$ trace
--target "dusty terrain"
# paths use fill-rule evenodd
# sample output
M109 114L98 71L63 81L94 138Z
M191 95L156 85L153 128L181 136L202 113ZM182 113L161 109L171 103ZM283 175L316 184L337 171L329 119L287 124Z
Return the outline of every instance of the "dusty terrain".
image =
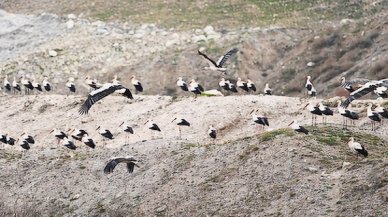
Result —
M33 213L48 215L83 216L87 215L126 216L130 215L185 216L223 216L227 215L284 216L383 216L388 214L387 175L387 127L383 126L372 133L365 117L357 123L358 127L343 131L340 126L341 118L338 114L329 119L330 126L310 127L310 114L301 109L307 102L303 99L277 96L250 96L200 97L194 102L188 98L174 98L163 96L136 96L132 102L125 102L122 97L109 97L92 107L89 116L81 117L76 113L84 96L39 95L26 97L2 96L1 102L13 102L1 104L2 132L9 132L12 137L25 131L35 136L37 143L27 153L16 146L4 146L1 152L1 169L2 215ZM86 130L97 142L97 148L93 150L78 143L78 150L72 151L58 144L49 132L54 126L63 129L75 126ZM123 165L119 165L112 175L105 175L102 170L109 158L132 155L142 161L133 174L128 174ZM348 150L347 141L351 135L366 146L371 156L365 159L357 158ZM250 112L255 108L270 118L270 129L259 130L252 124ZM95 129L99 124L114 132L116 138L103 148L100 137ZM119 132L118 125L126 119L134 128L135 134L131 136L130 145L124 145L125 134ZM308 136L294 133L286 127L291 119L295 119L312 131ZM181 138L178 138L178 128L172 121L173 117L183 117L193 124L190 128L183 128ZM162 133L151 133L143 123L150 117L161 127ZM214 142L207 139L206 130L211 123L219 130L219 138ZM361 100L360 108L353 108L363 112ZM343 162L351 163L343 168Z

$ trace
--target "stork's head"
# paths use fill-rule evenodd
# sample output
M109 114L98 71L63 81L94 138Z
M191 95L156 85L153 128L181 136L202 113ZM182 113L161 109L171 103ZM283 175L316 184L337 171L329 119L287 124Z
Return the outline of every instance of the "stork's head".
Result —
M340 80L341 80L341 84L344 84L346 80L345 77L341 77Z

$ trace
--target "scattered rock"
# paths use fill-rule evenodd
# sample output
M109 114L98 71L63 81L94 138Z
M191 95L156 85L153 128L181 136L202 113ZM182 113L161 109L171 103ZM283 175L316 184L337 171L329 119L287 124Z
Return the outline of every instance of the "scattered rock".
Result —
M74 22L71 18L70 20L66 22L66 25L67 29L72 29L74 26Z
M48 54L49 54L50 57L55 57L59 54L54 50L49 50Z
M156 211L158 213L160 213L166 211L167 207L168 206L164 205L162 206L157 208Z
M308 61L307 66L311 67L315 66L315 63L313 62L309 62Z

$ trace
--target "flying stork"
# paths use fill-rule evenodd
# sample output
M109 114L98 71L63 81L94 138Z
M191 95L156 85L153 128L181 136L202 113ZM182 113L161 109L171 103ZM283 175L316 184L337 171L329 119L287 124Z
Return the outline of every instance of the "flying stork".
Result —
M198 54L202 56L210 62L209 67L205 67L206 70L218 71L222 72L226 73L224 72L228 69L224 68L223 67L224 63L226 62L229 57L238 52L238 49L236 48L234 48L230 50L225 54L219 58L217 62L216 62L212 59L207 56L206 54L202 53L200 49L198 50Z
M294 131L303 133L307 135L310 132L307 129L302 126L299 125L296 120L292 121L288 126L292 126L291 127Z
M353 101L375 90L380 87L388 87L388 79L384 79L380 80L373 80L366 83L358 89L352 92L348 98L343 102L341 106L345 108Z
M139 167L138 165L138 161L132 157L130 156L126 156L128 157L119 157L111 159L106 165L104 169L104 173L107 174L109 174L113 172L116 166L120 163L126 163L128 173L132 173L134 170L134 166Z
M341 86L349 92L353 92L358 89L364 85L371 80L368 79L358 78L348 81L346 81L345 77L341 77Z
M82 106L79 110L79 114L84 115L82 114L87 114L90 108L98 101L111 94L115 92L119 93L126 97L126 98L133 99L133 97L129 89L119 84L107 83L100 88L95 90L90 93Z
M364 155L362 156L366 157L368 156L368 152L365 148L365 147L360 144L361 143L355 142L353 137L350 137L348 144L349 147L352 152L357 154L357 158L359 154Z

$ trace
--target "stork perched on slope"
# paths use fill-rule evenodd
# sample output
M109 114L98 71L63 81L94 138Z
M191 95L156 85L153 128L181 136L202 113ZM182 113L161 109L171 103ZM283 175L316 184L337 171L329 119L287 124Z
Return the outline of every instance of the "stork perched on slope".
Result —
M323 114L322 119L323 117L323 123L325 124L327 123L326 116L333 116L334 113L333 110L332 110L327 106L323 105L323 104L321 101L319 104L319 107L318 107L322 114Z
M7 74L4 78L3 84L6 91L11 91L11 85L9 81L8 80L8 76Z
M174 122L175 120L175 122L178 126L179 139L180 137L181 139L181 126L185 126L190 127L190 123L186 120L182 118L175 118L171 121Z
M133 97L130 90L127 88L119 84L110 83L106 83L100 88L95 90L90 93L89 93L88 97L82 106L79 111L79 114L84 115L82 114L87 114L90 108L98 101L111 94L115 92L119 93L127 98L132 99L133 99Z
M52 133L57 140L57 144L59 144L61 139L67 138L67 135L62 131L57 128L55 128L49 132Z
M288 126L292 126L291 127L294 131L303 133L307 135L310 132L307 129L302 126L298 124L296 120L292 121Z
M12 84L13 94L16 94L16 92L21 92L21 88L17 81L16 80L15 76L14 75Z
M25 94L28 95L34 88L33 84L28 80L26 79L25 75L23 75L21 81L22 85L24 85L25 90Z
M111 159L106 165L104 169L104 173L107 174L109 174L113 172L116 166L120 163L126 163L128 173L132 173L134 170L134 166L139 167L138 165L138 161L132 157L130 156L126 156L128 157L119 157Z
M210 63L209 67L205 67L206 70L219 71L226 73L224 72L228 69L224 68L223 67L224 63L226 62L229 57L238 52L238 49L236 48L234 48L230 50L225 54L219 58L217 62L216 62L207 56L206 54L202 53L200 49L198 50L198 54L202 56L208 60L211 64Z
M248 89L254 91L252 92L256 92L257 89L256 88L255 82L254 84L250 79L247 79L247 85Z
M268 83L266 83L264 90L264 94L267 95L272 95L272 89L270 88Z
M375 111L376 112L382 117L381 124L383 121L383 119L388 119L388 110L380 105L381 104L377 104L377 108L376 106Z
M133 128L128 124L127 123L126 121L123 122L118 126L121 127L123 132L126 134L125 137L125 145L129 144L129 134L134 134Z
M76 87L74 83L74 79L75 78L71 77L67 80L66 85L67 89L68 88L71 93L75 93L76 91Z
M344 129L347 128L347 118L350 119L351 119L353 126L354 124L354 120L358 120L359 118L358 114L355 112L351 111L348 109L343 108L341 105L341 101L339 99L338 101L338 105L337 107L338 111L343 118L343 127Z
M194 95L194 99L196 99L197 95L200 95L204 90L202 86L193 79L192 79L189 84L189 89Z
M33 76L32 81L33 79L32 84L34 89L40 92L44 91L43 90L41 84L37 82L35 76Z
M96 145L95 144L95 143L92 138L89 137L88 134L84 134L81 139L82 142L89 147L93 149L94 149Z
M187 91L189 90L188 87L187 83L184 81L182 77L179 77L176 83L177 83L177 87L178 85L183 91Z
M107 139L111 140L113 139L113 135L110 130L104 128L100 126L99 126L95 129L99 131L98 132L102 137L103 145L106 146L106 143Z
M207 133L211 139L215 140L217 136L217 130L211 125L210 125L208 130Z
M245 91L248 92L249 90L249 89L246 82L242 81L243 80L239 77L236 84L238 88L240 88Z
M132 75L131 77L131 81L132 85L134 85L136 92L136 93L139 92L143 92L143 87L139 80L136 79L135 75Z
M319 108L318 106L314 106L312 102L309 102L304 108L304 109L307 108L307 109L312 115L312 125L316 125L317 123L317 117L316 117L317 115L322 116L322 112Z
M42 83L44 89L49 92L50 91L52 90L52 86L48 80L48 78L49 77L45 76Z
M261 115L257 115L257 113L259 110L258 108L256 111L254 110L251 111L252 117L252 121L257 124L262 125L262 129L264 129L265 126L269 126L269 122L267 117Z
M366 157L368 156L368 152L365 148L365 147L360 144L361 143L355 142L353 137L350 137L348 144L349 147L352 152L357 154L357 158L359 154L364 155L362 156Z
M352 92L348 98L340 105L345 108L353 101L369 93L378 89L379 88L388 87L388 79L383 79L381 80L373 80L366 83L358 89Z
M378 113L374 111L372 111L372 105L373 107L372 103L369 103L367 109L367 114L368 118L372 121L371 122L372 131L376 130L375 122L379 122L379 123L381 122L381 118L380 118Z

